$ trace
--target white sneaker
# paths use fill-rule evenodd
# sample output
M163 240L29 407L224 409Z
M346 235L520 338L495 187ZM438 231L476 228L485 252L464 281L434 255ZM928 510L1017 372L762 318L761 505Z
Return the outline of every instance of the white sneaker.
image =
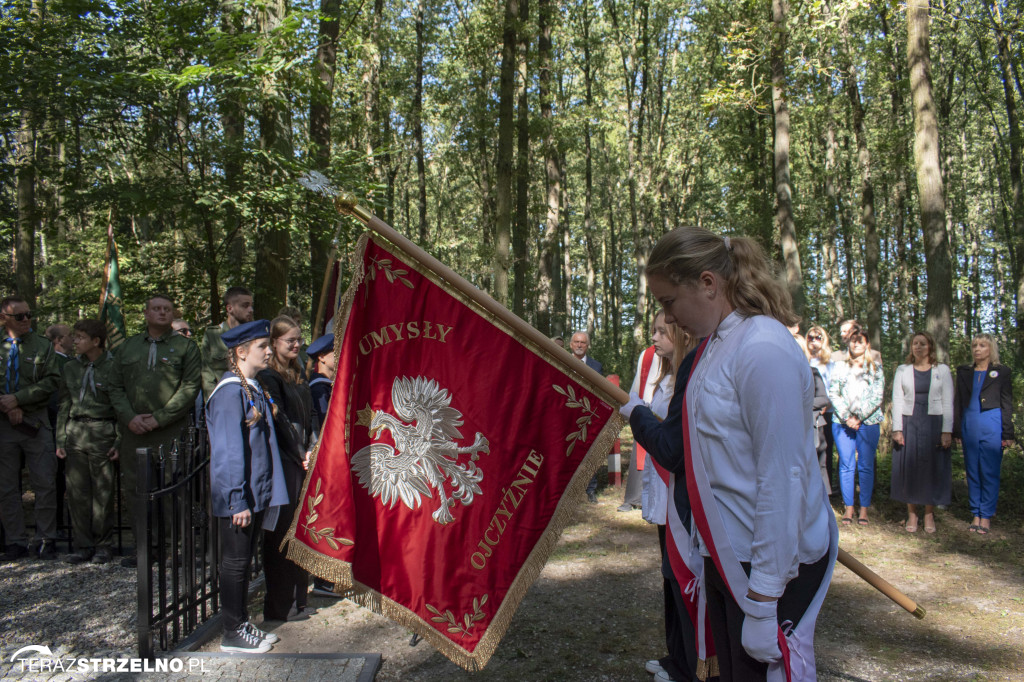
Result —
M656 673L654 677L655 682L676 682L670 676L667 672L662 669L662 670Z
M664 670L658 660L648 660L645 664L645 670L649 673L655 675Z
M247 631L261 639L273 644L277 643L280 638L275 634L271 632L263 631L251 622L246 622L243 626Z
M225 632L222 638L221 647L221 651L232 653L266 653L273 647L272 643L258 637L250 632L247 628L247 624L243 623L235 632Z

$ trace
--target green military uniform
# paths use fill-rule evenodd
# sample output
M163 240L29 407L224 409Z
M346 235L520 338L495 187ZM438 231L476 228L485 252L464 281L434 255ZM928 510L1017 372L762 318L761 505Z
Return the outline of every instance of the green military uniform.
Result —
M121 427L120 464L122 480L122 491L137 538L136 498L137 459L135 450L139 448L152 448L155 453L162 446L169 454L173 440L180 439L187 424L189 411L193 407L200 388L202 363L198 347L189 339L170 331L156 339L152 339L144 332L131 337L119 347L112 361L108 382L108 393ZM127 426L136 415L151 413L160 427L144 434L135 434Z
M64 368L56 437L57 447L66 450L66 478L75 549L92 550L110 545L113 523L115 485L114 480L114 466L109 454L110 450L117 447L120 441L116 414L107 392L109 376L113 363L111 357L105 351L93 363L83 356L68 361Z
M54 348L46 338L31 331L15 341L9 337L5 328L0 334L0 370L4 378L0 382L0 392L14 394L23 413L22 426L12 426L6 414L0 414L0 516L8 545L28 546L19 483L21 479L21 459L24 455L35 497L35 517L37 539L55 539L57 534L56 472L57 464L47 406L51 396L57 390L60 377Z
M202 364L202 385L204 400L210 396L225 372L229 370L228 359L228 350L221 339L221 335L230 329L227 321L217 325L211 325L207 327L201 344Z

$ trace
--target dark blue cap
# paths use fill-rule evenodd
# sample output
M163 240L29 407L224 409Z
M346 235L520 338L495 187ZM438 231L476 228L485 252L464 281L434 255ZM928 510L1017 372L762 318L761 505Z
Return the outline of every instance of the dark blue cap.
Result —
M333 351L334 343L334 334L326 334L321 336L308 346L306 350L307 355L314 358L328 351Z
M255 339L266 338L270 336L270 324L268 320L261 319L239 325L225 332L221 335L221 339L229 350L230 349Z

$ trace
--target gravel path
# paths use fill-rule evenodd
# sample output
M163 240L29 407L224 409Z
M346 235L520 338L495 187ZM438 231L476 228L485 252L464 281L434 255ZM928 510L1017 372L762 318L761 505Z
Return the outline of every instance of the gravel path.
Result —
M656 533L637 513L615 513L622 492L603 491L598 506L582 503L536 583L527 595L486 671L474 674L464 672L423 642L409 647L410 632L348 601L310 597L318 611L308 620L277 625L281 640L273 653L381 652L385 658L378 680L494 680L647 681L642 662L660 655L664 646ZM871 526L841 530L841 545L928 609L927 619L918 622L839 565L820 617L816 641L820 680L1024 680L1024 528L1002 527L985 539L967 534L963 522L942 512L937 534L908 536L897 524L898 517L878 516ZM135 643L135 571L117 565L72 567L62 562L24 561L0 566L0 677L5 677L12 652L28 644L46 645L60 655L132 657ZM217 640L205 648L216 652Z

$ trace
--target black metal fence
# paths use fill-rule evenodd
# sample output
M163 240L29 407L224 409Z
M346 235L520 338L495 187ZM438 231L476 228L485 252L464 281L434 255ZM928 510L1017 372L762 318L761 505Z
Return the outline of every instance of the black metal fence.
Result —
M201 420L198 425L189 425L167 451L143 449L136 452L139 526L145 541L136 542L138 581L138 651L141 658L151 658L155 649L170 650L219 612L219 545L218 526L210 511L210 450L205 423ZM261 552L257 550L252 568L254 577L262 572Z

